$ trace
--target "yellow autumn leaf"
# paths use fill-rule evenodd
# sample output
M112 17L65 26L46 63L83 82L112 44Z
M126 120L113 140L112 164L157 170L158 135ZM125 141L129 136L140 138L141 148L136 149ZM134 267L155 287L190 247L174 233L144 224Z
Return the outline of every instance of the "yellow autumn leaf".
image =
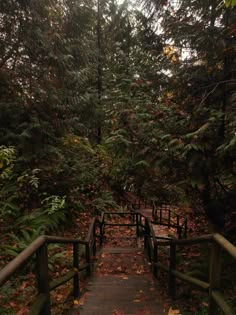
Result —
M171 306L168 312L168 315L181 315L180 311L178 310L171 309L173 308Z

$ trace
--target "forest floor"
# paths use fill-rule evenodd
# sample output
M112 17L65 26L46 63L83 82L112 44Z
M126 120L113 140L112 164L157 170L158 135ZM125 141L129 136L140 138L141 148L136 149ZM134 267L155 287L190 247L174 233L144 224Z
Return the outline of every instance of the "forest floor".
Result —
M27 315L30 304L30 302L36 294L34 287L35 286L34 268L32 264L28 269L29 273L23 271L20 276L7 283L0 292L0 314L13 315ZM207 307L207 295L182 282L177 282L177 294L174 306L167 295L167 274L160 271L158 275L158 280L160 284L159 294L169 310L169 314L196 315L205 315ZM183 271L188 271L193 275L208 273L208 248L197 246L190 246L192 247L178 252L178 270ZM72 264L72 248L68 246L53 247L49 252L50 260L50 276L54 279L69 270ZM66 298L71 292L71 283L67 283L51 293L53 314L60 315L70 308L74 304L82 304L87 296L83 295L80 301ZM134 273L138 274L146 271L143 265L134 261L130 266L127 266L121 255L117 261L107 260L109 262L96 267L96 274L107 272L108 274L112 274L122 272L127 275ZM208 224L204 216L200 214L196 215L188 208L179 208L178 213L187 215L189 221L188 226L188 237L197 236L208 233ZM66 230L60 233L61 236L85 239L92 217L92 213L80 213L79 217L75 218L73 225L68 226ZM133 232L132 228L122 227L123 230L111 228L106 230L106 238L111 237L113 247L119 247L124 246L124 242L125 236L128 241L130 236ZM163 263L167 264L167 254L164 250L160 255ZM81 290L85 294L86 281L81 278ZM114 313L114 315L118 315L121 313Z

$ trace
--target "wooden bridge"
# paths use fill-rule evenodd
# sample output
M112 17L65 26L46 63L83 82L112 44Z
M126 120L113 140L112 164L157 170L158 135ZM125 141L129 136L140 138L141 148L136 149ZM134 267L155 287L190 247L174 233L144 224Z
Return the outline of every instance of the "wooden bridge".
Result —
M73 298L79 301L77 305L69 311L68 315L74 315L79 314L83 315L140 314L163 315L168 313L165 302L158 298L158 274L162 272L166 273L166 281L168 285L168 293L171 298L175 298L176 290L176 278L208 293L209 303L208 314L213 315L221 314L234 315L235 313L231 307L226 301L221 291L221 254L223 250L236 260L236 247L219 234L204 235L193 239L187 239L187 220L174 212L169 207L163 208L157 208L147 203L129 203L127 212L104 212L93 218L87 236L86 240L70 239L61 237L43 236L38 238L4 268L0 272L0 286L4 285L11 277L15 276L15 272L27 263L32 256L36 256L36 273L38 294L30 310L30 315L51 315L50 291L71 280L73 281ZM210 269L208 281L203 281L178 270L176 255L179 247L191 246L194 244L206 244L210 250ZM48 268L48 248L51 244L71 244L73 248L73 264L70 270L66 275L50 282ZM133 233L123 247L116 247L112 241L112 230L117 227L129 228ZM87 274L87 292L82 297L85 303L80 303L81 290L80 285L80 276L82 272ZM122 266L118 265L115 272L109 273L109 268L100 266L109 266L117 262L122 262ZM136 269L128 274L124 272L125 266L140 266L141 269ZM168 263L162 263L161 256L163 247L166 251L168 256ZM160 227L165 227L171 231L171 236L164 233ZM96 263L92 260L97 255Z

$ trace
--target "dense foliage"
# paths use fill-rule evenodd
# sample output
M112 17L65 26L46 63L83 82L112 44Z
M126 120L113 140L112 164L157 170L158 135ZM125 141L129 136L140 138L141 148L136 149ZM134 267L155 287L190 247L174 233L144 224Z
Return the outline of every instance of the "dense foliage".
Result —
M145 0L135 7L129 0L120 5L114 0L87 1L57 0L32 1L2 0L0 4L0 105L1 109L0 120L0 187L1 191L0 210L0 223L4 231L9 231L8 224L14 222L10 229L17 233L19 227L30 230L34 238L41 233L55 231L74 214L83 211L104 209L116 206L114 199L125 190L130 190L143 197L155 200L160 203L190 202L195 208L203 206L210 220L219 227L224 227L225 214L232 215L235 198L236 113L235 108L235 43L236 27L235 12L228 1L225 6L222 1L164 0Z

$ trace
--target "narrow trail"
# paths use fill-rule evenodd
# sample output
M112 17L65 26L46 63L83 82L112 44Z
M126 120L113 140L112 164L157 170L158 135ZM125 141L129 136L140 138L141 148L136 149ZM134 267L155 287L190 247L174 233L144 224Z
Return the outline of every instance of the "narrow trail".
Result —
M170 304L168 298L161 295L158 283L151 273L150 266L144 255L143 244L143 239L135 237L135 229L132 227L108 227L106 230L106 236L104 244L99 253L92 275L88 280L86 287L86 292L83 294L78 303L67 315L154 315L167 315Z

